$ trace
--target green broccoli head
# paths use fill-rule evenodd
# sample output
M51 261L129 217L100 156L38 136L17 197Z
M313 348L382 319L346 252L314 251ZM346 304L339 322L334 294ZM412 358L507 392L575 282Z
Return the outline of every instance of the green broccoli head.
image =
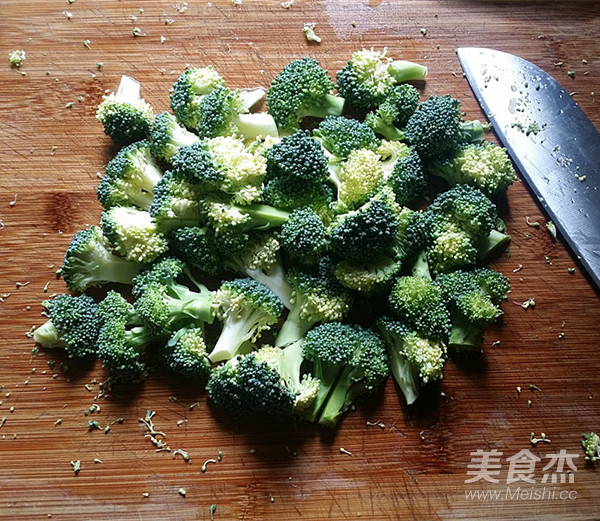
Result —
M50 348L64 348L69 357L85 358L96 353L96 341L99 333L98 318L98 307L93 298L88 295L73 296L66 294L61 294L52 299L42 302L45 308L49 318L43 325L35 329L33 339L43 347Z
M207 354L209 350L206 344L204 326L192 326L185 327L175 332L164 346L162 346L159 352L159 357L163 365L175 376L189 381L200 382L205 382L208 378L211 368L211 364Z
M145 139L150 133L154 118L152 107L140 96L140 84L132 78L123 76L116 92L103 97L103 101L99 104L96 115L97 119L104 127L104 131L116 144L125 145Z
M451 325L449 312L447 308L440 288L427 278L415 276L403 276L396 281L389 294L389 304L391 309L396 317L407 324L414 331L427 338L446 340L449 334Z
M395 86L388 90L384 101L379 105L377 109L367 114L364 122L368 126L377 134L381 135L384 139L395 141L404 139L404 134L403 129L417 108L420 96L416 88L409 84L402 84Z
M76 292L83 292L90 287L103 285L109 282L127 284L131 284L132 280L139 272L142 264L134 260L128 260L114 253L109 242L103 234L100 227L93 225L86 229L77 231L73 237L65 255L61 269L61 273L69 290Z
M215 242L213 229L207 227L193 226L179 228L173 231L169 236L170 246L174 255L192 267L200 270L210 275L216 275L222 270L222 263Z
M424 198L428 187L426 179L424 174L422 162L416 151L410 147L406 147L401 155L399 155L387 180L394 192L397 204L404 205L414 203Z
M193 129L197 128L201 103L204 96L219 88L225 87L225 81L213 67L209 65L210 66L189 68L184 71L178 78L174 85L170 100L171 108L176 116L180 124Z
M309 58L303 58L288 63L272 82L266 96L266 102L268 111L273 117L279 129L285 133L292 133L299 128L300 122L307 117L323 118L329 115L341 115L344 105L344 99L330 94L335 86L325 70L321 68L316 60Z
M595 463L596 461L600 460L600 437L593 432L588 433L582 433L582 446L585 453L585 460Z
M283 248L292 258L297 259L306 264L315 264L327 250L329 245L326 228L322 221L314 210L309 207L294 209L288 218L283 224L279 233L279 240Z
M374 151L367 149L359 149L351 152L346 160L342 163L337 183L338 189L338 211L349 210L354 209L365 203L382 187L385 176L380 156Z
M214 312L222 324L222 330L214 347L209 356L212 362L225 361L235 357L242 345L247 342L254 342L260 337L262 332L277 321L283 312L283 304L277 295L264 284L251 278L241 278L230 281L224 281L214 295L213 306Z
M345 259L339 262L336 267L335 274L338 281L345 287L358 292L368 295L382 295L386 293L399 275L402 268L402 262L389 257L384 254L370 261L359 263L355 263Z
M320 122L319 126L313 132L314 137L319 140L323 147L338 160L348 157L352 151L360 149L366 149L375 151L379 145L379 140L371 128L363 122L353 118L348 118L341 116L328 116Z
M170 162L180 148L191 145L198 141L199 137L179 124L176 117L166 112L162 112L156 116L152 130L150 142L151 151L154 156L165 161Z

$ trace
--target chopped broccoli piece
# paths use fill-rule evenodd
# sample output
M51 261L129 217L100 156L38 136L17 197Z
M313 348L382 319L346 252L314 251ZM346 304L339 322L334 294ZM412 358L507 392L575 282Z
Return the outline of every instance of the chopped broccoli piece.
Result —
M218 88L225 87L225 81L211 65L203 67L188 68L180 75L173 86L173 90L170 101L171 108L176 116L177 120L180 124L192 129L198 128L199 110L203 97Z
M400 129L404 128L410 118L414 113L418 106L420 95L416 88L409 84L397 85L388 90L384 101L378 106L376 110L368 113L365 119L365 124L370 127L373 131L386 139L395 141L404 139L404 132Z
M175 332L163 347L159 350L159 356L162 363L173 375L184 379L196 382L203 382L207 380L211 369L211 363L208 357L208 350L205 339L204 325L195 326L185 327Z
M487 324L495 321L502 313L500 306L510 288L508 281L502 274L487 268L477 268L470 271L459 270L438 275L433 283L441 289L443 298L450 312L452 325L449 338L449 346L459 350L480 351L483 339L484 329Z
M429 166L429 172L444 179L452 186L459 184L467 184L475 186L487 195L505 191L517 178L513 167L505 148L500 147L491 142L486 142L479 144L468 144L460 146L453 156L442 162L437 162Z
M427 190L427 182L424 174L421 160L417 152L411 147L406 146L402 148L398 148L396 157L393 160L393 168L386 180L393 190L397 204L402 205L413 203L423 198Z
M451 326L450 315L445 303L442 292L432 281L424 277L412 276L399 277L393 286L389 295L389 301L390 307L396 317L421 336L444 341L448 338Z
M33 336L34 340L44 348L64 348L69 357L85 358L96 353L96 343L99 332L98 319L98 306L92 297L87 295L74 296L62 293L51 300L46 300L42 303L46 309L49 318L43 325L35 329Z
M154 186L162 179L163 173L150 154L150 146L148 141L144 140L132 144L122 148L112 160L106 165L106 174L99 183L97 194L99 200L105 210L115 206L135 206L143 210L149 210L152 203Z
M357 263L344 259L336 265L335 275L339 282L345 287L366 294L370 295L374 294L378 295L383 294L390 289L391 286L398 276L402 267L402 262L381 254L381 256L367 262Z
M432 381L442 380L443 375L443 367L447 357L447 349L445 343L438 339L432 339L424 337L412 330L401 322L388 317L382 317L377 323L379 331L387 347L390 358L391 373L404 395L408 405L414 403L419 396L421 387Z
M329 244L326 227L315 211L309 207L294 209L282 226L279 233L279 239L282 246L293 259L297 259L306 264L316 264L328 248Z
M96 115L99 122L103 124L105 133L116 143L120 145L125 145L142 140L149 136L154 118L152 107L140 96L140 83L127 76L122 76L117 92L103 97L103 101L99 104Z
M235 357L242 345L246 342L253 342L260 337L262 331L277 322L283 311L283 305L279 297L264 284L250 278L244 278L231 281L224 281L214 295L213 307L216 315L222 324L222 330L214 347L209 356L212 362L225 361Z
M588 433L582 433L582 446L585 453L585 460L595 463L596 461L600 460L600 437L593 432Z
M389 373L389 361L385 346L379 335L372 330L357 325L343 324L339 322L332 322L317 326L308 332L303 343L304 357L313 363L313 375L319 382L319 388L313 403L305 412L305 417L327 427L335 427L342 415L358 397L374 390L384 382Z
M109 282L127 284L131 284L132 280L139 272L142 266L138 261L128 260L115 254L100 227L93 225L87 229L76 232L66 252L62 266L61 273L69 290L76 292L83 292L90 287L103 285Z
M205 273L212 275L218 274L222 267L222 263L218 253L214 239L214 232L208 227L192 226L179 228L173 231L169 236L170 246L174 255L186 263L191 267L199 269Z
M416 63L400 60L392 60L386 57L387 49L379 51L363 49L354 53L348 62L337 74L338 89L341 95L347 99L349 105L357 109L367 110L373 110L384 102L389 91L397 83L414 80L424 80L428 71L426 67Z
M168 242L166 236L159 230L155 221L149 212L127 207L116 206L102 213L100 222L103 233L115 250L128 260L144 263L152 261L168 250Z
M269 114L273 116L280 131L284 133L292 133L299 128L300 122L307 117L323 118L329 115L341 115L344 107L344 98L330 94L335 86L325 70L321 68L316 60L309 58L303 58L288 63L272 82L266 96L266 102Z
M17 49L12 51L8 53L9 62L12 66L16 67L20 67L25 59L26 59L26 54L25 50L21 50Z
M152 130L150 141L151 152L158 158L170 162L180 148L191 145L200 140L198 136L180 125L175 117L167 112L162 112L156 116Z
M312 134L333 157L328 161L340 161L349 156L352 151L360 149L366 149L375 151L379 145L379 140L371 128L364 123L356 119L339 116L326 116Z

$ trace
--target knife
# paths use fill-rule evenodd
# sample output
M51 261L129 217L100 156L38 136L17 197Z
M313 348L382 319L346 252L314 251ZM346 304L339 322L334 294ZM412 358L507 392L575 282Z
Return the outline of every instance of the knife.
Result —
M457 50L459 62L475 95L503 146L507 149L514 163L546 212L599 289L600 287L600 156L600 134L569 94L555 79L535 65L517 56L491 49L465 47Z

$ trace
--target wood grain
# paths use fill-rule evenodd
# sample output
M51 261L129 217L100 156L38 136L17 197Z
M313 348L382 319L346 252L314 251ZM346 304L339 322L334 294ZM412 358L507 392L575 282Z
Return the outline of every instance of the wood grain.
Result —
M173 520L210 519L209 506L216 503L215 520L344 519L435 519L588 520L600 518L599 471L584 463L580 433L600 429L599 297L560 240L553 244L543 229L530 228L524 219L545 220L524 184L511 186L503 213L513 239L509 258L500 258L494 267L512 276L513 291L501 323L486 334L484 356L450 360L441 387L431 389L417 405L407 408L390 379L384 391L351 411L334 434L310 426L266 419L236 424L209 406L203 391L155 375L139 389L122 389L119 396L97 398L105 374L99 364L82 368L57 352L44 352L30 359L33 343L24 333L42 322L40 301L66 288L54 274L75 231L99 220L100 208L94 195L99 173L115 152L93 115L104 91L114 89L123 73L141 81L144 95L157 111L168 109L169 88L186 65L214 64L232 88L267 84L288 61L308 54L333 72L359 47L389 47L390 55L427 63L430 72L423 95L451 93L461 99L469 118L482 116L462 75L454 50L459 46L485 46L520 54L550 72L569 90L595 124L600 128L600 106L589 93L600 90L600 1L416 1L368 0L297 1L288 11L277 2L247 0L238 8L228 0L190 1L185 13L173 9L174 1L4 0L0 6L0 292L11 294L0 303L2 329L0 355L0 417L7 417L0 430L0 519L92 520L133 519ZM546 484L548 490L574 492L569 499L467 499L467 491L507 490L508 461L523 448L542 458L563 449L578 456L573 484ZM472 451L496 449L504 454L500 482L465 484ZM191 462L155 451L138 420L149 410L156 411L155 424L166 433L169 447L188 450ZM316 22L322 44L308 44L301 32L304 21ZM25 48L28 57L18 73L5 58L15 48ZM516 482L511 488L541 489L544 461L535 468L536 485ZM86 428L90 419L103 426L121 417L108 433ZM545 433L552 443L529 444L530 432ZM535 297L536 308L525 310L515 304ZM79 459L83 468L75 475L70 462ZM222 451L222 461L200 468ZM102 410L83 415L96 402ZM132 28L139 27L145 36L133 37Z

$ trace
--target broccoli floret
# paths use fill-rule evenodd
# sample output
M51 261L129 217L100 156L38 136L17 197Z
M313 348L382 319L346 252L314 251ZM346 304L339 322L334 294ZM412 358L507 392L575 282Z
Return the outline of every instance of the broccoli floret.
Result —
M155 340L148 329L143 325L132 304L117 292L110 290L98 306L100 329L97 342L98 350L98 356L109 373L112 379L119 382L130 382L142 379L146 372L146 365L140 358Z
M186 263L191 267L199 269L205 273L212 275L218 274L222 267L222 263L218 253L214 238L214 233L211 228L202 226L193 226L191 227L182 227L172 232L169 236L170 247L174 255Z
M114 283L131 284L132 279L138 274L142 266L138 261L128 260L115 254L100 227L93 225L88 228L76 232L66 252L62 266L61 273L69 290L76 292L83 292L90 287L103 285L110 282Z
M422 162L418 154L412 147L404 146L402 149L398 148L396 157L393 161L393 168L387 177L387 181L393 190L397 204L402 205L413 203L423 198L427 190L427 182L423 170Z
M388 140L400 140L404 139L404 132L400 129L404 128L410 118L415 111L418 105L420 96L416 88L409 84L404 84L395 86L388 90L384 101L378 106L377 110L369 113L365 118L365 124L370 127L373 131Z
M291 294L292 290L286 276L285 269L280 253L280 243L274 235L268 232L255 232L250 238L247 244L238 254L228 256L222 261L226 267L264 284L278 296L286 308L291 309Z
M269 114L273 116L280 131L287 133L292 133L299 128L300 122L306 117L324 118L329 115L341 116L344 106L344 98L330 94L335 86L325 70L321 68L316 60L306 57L287 64L272 82L266 96L266 102Z
M134 279L133 290L136 300L134 305L137 313L154 336L158 338L167 338L179 329L192 325L198 326L204 323L212 323L214 316L212 306L214 294L203 285L196 283L198 291L193 290L176 279L189 275L189 271L183 262L171 257L165 257L151 265Z
M224 87L220 87L204 96L199 104L198 113L198 122L196 128L200 137L237 136L247 140L251 140L268 136L278 137L278 130L275 121L270 114L262 113L248 113L246 102L238 90L232 91Z
M460 101L449 96L431 96L425 101L420 103L407 123L404 136L408 143L414 147L424 161L438 160L452 153L461 141L461 122Z
M21 66L23 62L26 58L26 51L24 50L17 49L8 53L9 63L13 66L17 68Z
M74 296L62 293L51 300L46 300L42 303L46 310L49 319L34 331L33 336L34 340L44 348L64 348L69 357L84 358L96 353L96 343L99 331L98 320L98 307L93 298L87 295Z
M204 184L190 182L183 176L171 171L166 171L162 178L155 187L153 200L149 213L160 232L166 235L179 227L195 226L203 222L201 199L203 198L206 188Z
M593 432L588 433L582 433L582 446L585 453L585 460L595 463L596 461L600 460L600 437Z
M249 278L223 282L215 294L213 304L214 312L222 324L222 330L214 347L209 356L212 362L226 361L236 356L241 346L246 342L254 342L261 336L261 332L276 322L282 313L284 307L279 297L264 284Z
M447 191L439 194L424 212L423 217L430 236L430 243L427 249L429 262L434 273L441 273L474 266L477 260L487 258L491 252L505 246L510 238L495 228L498 216L496 207L479 189L466 185L456 185Z
M276 338L276 345L282 347L304 338L308 330L319 322L341 321L348 313L353 301L351 292L343 287L335 277L335 264L329 257L323 257L317 266L307 266L295 265L288 269L287 276L292 288L292 307Z
M211 363L208 357L208 347L206 346L204 325L197 326L185 327L175 332L168 341L159 351L159 358L162 363L174 376L196 382L205 382L208 378L211 368Z
M279 239L282 246L293 259L297 259L306 264L315 264L327 250L329 245L326 227L315 211L309 207L294 209L288 218L282 226L279 235Z
M188 68L181 74L173 86L173 91L171 95L170 102L171 108L176 116L179 123L189 128L195 129L198 127L199 109L203 97L218 88L225 87L225 81L211 65L203 67Z
M432 164L429 168L429 172L444 179L452 186L459 184L467 184L475 186L487 195L505 191L517 178L513 167L505 148L500 147L491 142L486 142L479 144L468 144L460 146L454 155L445 161Z
M414 403L419 396L421 387L432 381L442 380L443 374L443 367L447 357L447 348L444 342L437 339L432 339L421 336L401 322L388 317L382 317L377 323L379 331L387 347L390 358L391 373L404 395L408 405Z
M313 375L319 382L319 389L312 404L305 412L306 418L328 427L335 427L342 415L358 397L374 390L384 382L389 373L389 361L385 346L379 335L373 331L360 326L333 322L317 326L308 332L303 343L304 357L313 363Z
M152 203L154 187L162 177L163 173L150 154L150 146L148 141L144 140L127 146L121 149L113 159L106 165L106 174L100 182L97 191L98 198L104 209L108 209L114 206L135 206L143 210L149 210Z
M264 230L281 227L288 217L290 213L268 205L250 204L245 206L235 205L229 201L213 197L206 197L203 202L204 212L209 224L215 232L215 240L219 251L226 256L237 254L246 247L250 238L249 232L253 230Z
M116 143L120 145L126 145L144 139L149 136L154 118L152 107L140 96L140 83L127 76L122 76L117 92L103 97L103 101L99 104L96 115L97 119L103 124L105 133Z
M357 109L373 110L384 102L389 91L397 83L414 80L424 80L428 71L426 67L416 63L400 60L392 60L386 57L387 49L379 51L363 49L354 53L348 62L337 74L338 89L341 95L347 99L348 104Z
M103 233L115 250L128 260L144 263L152 261L168 250L168 242L166 236L159 230L155 221L149 212L135 209L131 207L116 206L102 213L100 222Z
M191 145L199 140L198 136L180 125L175 117L167 112L162 112L156 116L152 130L150 142L151 151L154 156L165 161L170 162L180 148Z
M502 313L500 306L510 288L508 281L502 274L487 268L477 268L470 271L457 270L450 273L440 274L433 283L441 289L443 298L450 312L452 324L449 340L449 345L459 350L480 351L483 339L485 325L495 321Z
M333 216L332 204L335 199L335 192L332 186L326 183L297 180L292 177L275 178L267 182L263 189L263 198L266 204L291 212L293 210L298 208L309 207L313 209L325 224L329 224Z
M329 160L330 163L343 160L349 156L352 151L360 149L376 150L380 142L371 128L364 123L356 119L339 116L328 116L320 122L319 126L314 130L313 135L332 156Z
M432 281L424 277L412 276L403 276L396 281L389 294L389 301L390 307L396 317L417 333L427 338L438 339L445 341L448 337L451 325L450 315L445 303L442 292L438 286L434 285Z
M346 260L340 261L336 267L335 275L338 280L344 287L369 295L380 295L388 291L395 280L400 273L402 266L402 262L389 257L384 254L370 261L361 263L357 263Z
M383 191L355 210L347 212L335 217L328 230L332 251L342 258L355 262L367 262L376 258L391 248L398 231L400 206L396 205L389 191Z
M301 411L310 405L316 394L319 384L317 380L301 372L301 367L303 360L300 342L283 349L269 346L265 346L253 353L237 357L216 368L212 372L207 388L210 397L216 405L236 416L245 416L258 413L285 416Z

